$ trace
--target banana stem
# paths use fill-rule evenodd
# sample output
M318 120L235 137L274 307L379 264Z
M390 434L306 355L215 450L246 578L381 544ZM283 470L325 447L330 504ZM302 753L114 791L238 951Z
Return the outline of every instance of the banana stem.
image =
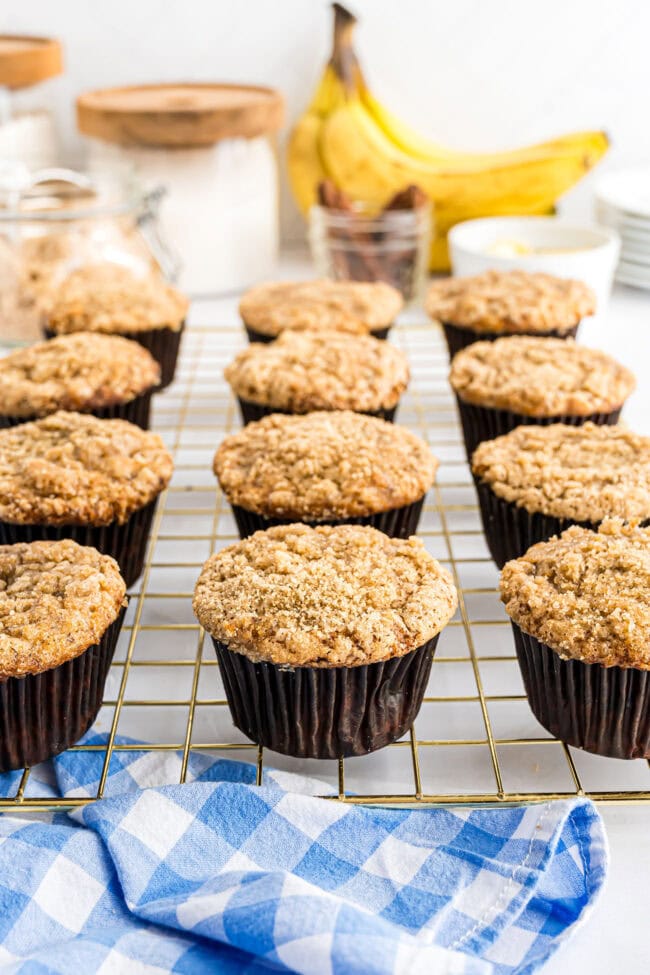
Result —
M332 4L334 15L333 38L333 48L329 63L343 84L348 94L352 94L358 89L361 79L361 71L356 54L353 47L353 34L357 21L356 17L338 2Z

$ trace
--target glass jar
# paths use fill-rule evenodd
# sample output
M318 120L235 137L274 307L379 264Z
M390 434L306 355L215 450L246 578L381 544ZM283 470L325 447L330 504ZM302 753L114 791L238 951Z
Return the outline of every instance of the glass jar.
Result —
M142 276L155 269L173 282L177 268L176 259L160 234L157 223L157 210L161 194L159 190L145 194L135 179L117 178L109 174L91 176L70 170L53 168L26 175L22 167L0 167L0 344L27 344L42 338L41 325L50 294L67 274L83 264L110 262L125 265Z
M401 292L406 302L422 300L427 275L431 234L431 205L427 203L410 209L385 210L375 216L359 205L350 210L340 210L319 206L312 207L309 214L309 241L313 259L319 275L336 280L371 281L384 281Z
M58 145L52 110L55 92L56 78L63 70L62 49L57 39L11 35L0 35L0 159L3 164L14 163L33 169L54 165L58 157Z
M237 85L181 84L175 85L151 85L90 92L77 99L78 129L89 138L89 169L131 165L145 184L163 185L167 191L160 210L161 225L178 251L181 263L179 286L191 295L213 295L239 291L259 280L272 275L277 258L279 231L278 204L278 169L275 134L283 119L283 100L273 89Z

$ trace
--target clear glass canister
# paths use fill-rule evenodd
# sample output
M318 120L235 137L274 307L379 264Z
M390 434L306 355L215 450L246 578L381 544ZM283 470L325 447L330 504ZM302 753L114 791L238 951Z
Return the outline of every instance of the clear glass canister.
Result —
M166 191L160 210L161 225L180 256L179 286L191 295L221 294L238 291L260 279L272 275L277 258L279 231L278 204L278 169L275 134L283 119L283 102L279 93L269 88L216 84L179 84L120 88L87 93L77 100L78 129L89 137L89 168L132 167L145 185L162 185Z
M58 41L51 38L10 35L0 35L0 162L24 165L28 170L54 165L58 158L58 145L53 114L58 75L63 71L62 49Z
M0 166L0 345L30 343L42 338L41 327L51 293L67 274L81 265L109 262L121 264L142 275L158 271L173 282L177 269L176 259L159 232L157 217L160 191L145 193L135 180L96 174L92 176L70 170L51 168L26 176L22 167Z

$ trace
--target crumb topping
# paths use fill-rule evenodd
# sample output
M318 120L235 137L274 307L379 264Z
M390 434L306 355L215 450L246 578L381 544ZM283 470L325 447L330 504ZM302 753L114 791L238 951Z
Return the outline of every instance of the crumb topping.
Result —
M353 336L331 332L327 334L306 331L284 333L271 344L253 343L237 355L224 373L236 396L251 402L297 413L319 410L349 409L364 412L393 408L410 381L408 362L403 352L389 343L366 336Z
M573 526L559 536L533 546L521 558L506 563L501 575L501 596L508 614L525 632L540 640L562 656L600 665L650 669L650 529L630 526L617 519L606 519L597 532Z
M267 530L218 552L206 562L195 588L193 610L209 634L251 659L289 666L333 667L363 665L407 654L435 636L446 625L456 609L457 597L450 573L436 562L416 536L406 540L393 539L370 527L348 525L316 528L296 524Z
M531 512L583 522L599 522L609 516L618 516L627 520L650 519L650 437L642 437L619 425L598 426L588 422L578 427L561 424L546 426L520 426L506 435L481 443L472 457L472 471L499 497Z
M584 317L596 313L596 299L592 290L580 281L559 278L543 273L531 273L520 270L504 271L489 270L481 274L470 277L452 277L434 282L430 287L425 304L428 314L434 319L479 332L503 333L569 331Z
M0 519L15 524L79 524L102 525L126 522L132 513L147 505L165 488L171 477L173 466L172 459L159 436L120 419L100 419L88 414L58 412L45 418L0 431Z
M71 272L61 283L48 305L47 326L58 334L85 331L109 333L132 333L159 328L180 329L188 310L188 300L156 274L137 275L128 268L115 264L107 263L82 266Z
M0 546L0 680L44 672L78 656L99 641L107 629L116 619L125 601L125 585L115 561L93 549L67 539L59 541L44 541Z
M586 416L596 412L609 412L620 407L636 386L634 375L606 353L577 344L573 340L519 336L499 338L493 342L477 342L460 351L452 360L450 378L453 389L463 401L487 407L513 411L529 416L550 417L564 415Z
M11 352L0 360L0 414L26 417L47 415L59 409L85 411L128 402L159 384L160 368L148 351L138 343L122 337L83 332L62 336Z
M258 285L244 294L239 305L240 315L247 325L264 334L275 336L284 330L327 329L363 334L384 328L391 324L403 306L402 296L395 288L383 282L361 282L316 280L304 282L277 282Z
M366 515L408 505L422 497L433 483L438 463L427 444L409 430L373 417L346 411L330 411L295 415L274 414L247 426L222 442L214 458L214 470L229 501L264 516L297 520L321 521Z

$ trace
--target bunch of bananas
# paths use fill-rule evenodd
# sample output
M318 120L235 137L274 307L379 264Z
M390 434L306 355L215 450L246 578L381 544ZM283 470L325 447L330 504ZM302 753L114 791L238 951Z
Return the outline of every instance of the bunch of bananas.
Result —
M317 187L322 180L330 179L351 198L379 209L389 197L412 183L422 188L435 205L430 269L448 269L447 232L456 222L476 217L496 215L536 215L552 212L556 200L596 164L609 146L606 134L600 131L579 132L537 145L506 152L475 154L453 151L427 140L398 119L376 100L366 85L352 45L355 17L338 4L334 4L334 49L309 107L292 130L288 147L288 169L291 186L300 209L306 214L316 200Z

